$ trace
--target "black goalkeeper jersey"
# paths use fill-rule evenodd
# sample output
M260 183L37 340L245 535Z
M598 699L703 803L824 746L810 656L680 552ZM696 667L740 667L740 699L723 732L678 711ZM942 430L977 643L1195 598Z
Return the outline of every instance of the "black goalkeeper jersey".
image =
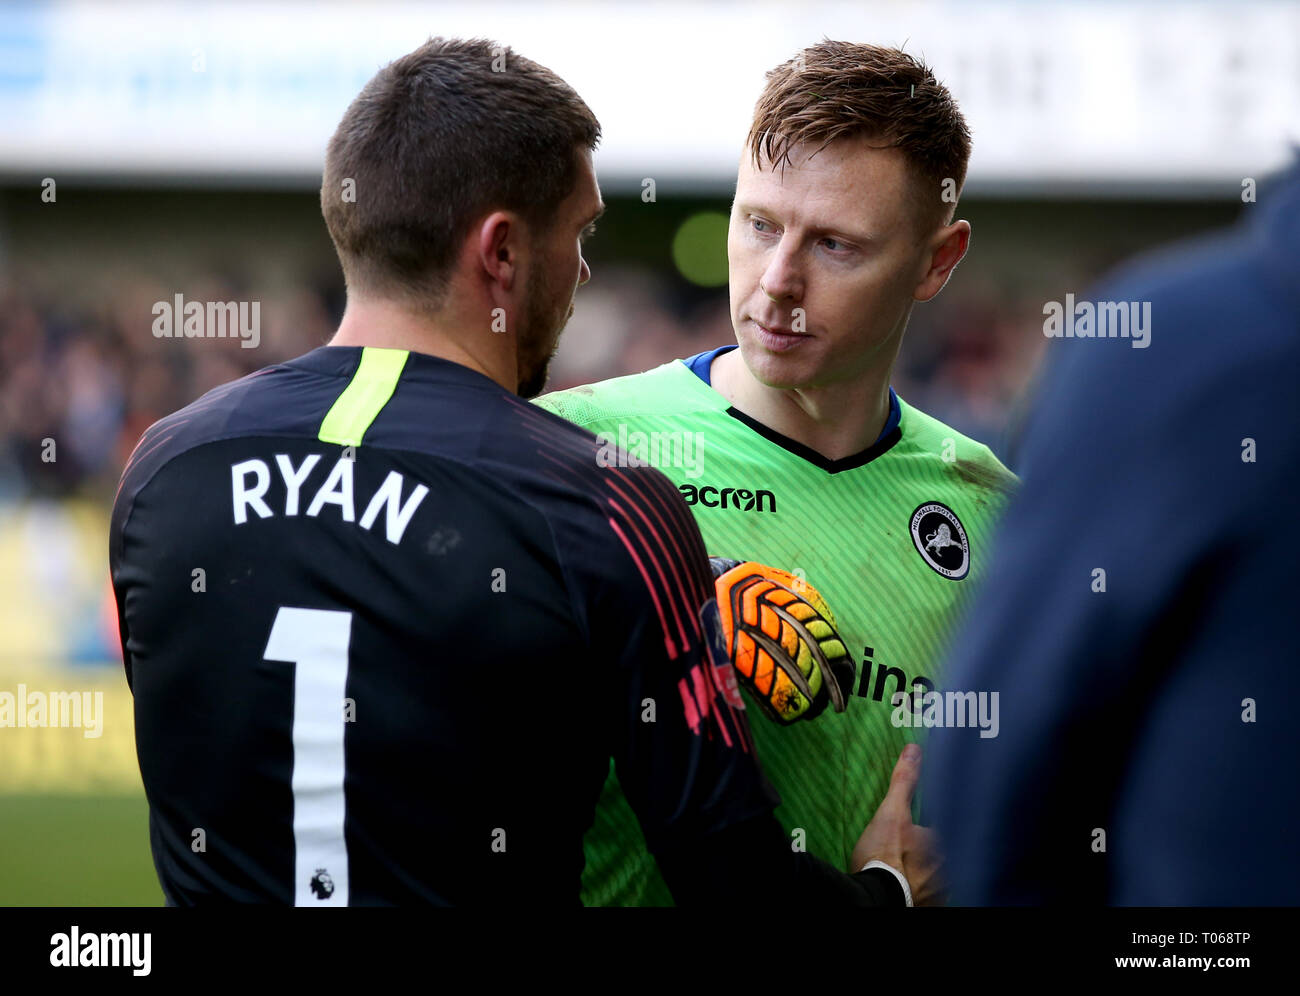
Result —
M219 388L147 430L128 463L113 510L110 557L156 867L169 905L226 901L317 905L578 901L582 839L612 759L653 851L671 849L770 812L777 800L751 757L748 731L725 657L707 648L718 622L700 533L671 483L652 468L600 467L595 438L456 363L402 351L328 346Z

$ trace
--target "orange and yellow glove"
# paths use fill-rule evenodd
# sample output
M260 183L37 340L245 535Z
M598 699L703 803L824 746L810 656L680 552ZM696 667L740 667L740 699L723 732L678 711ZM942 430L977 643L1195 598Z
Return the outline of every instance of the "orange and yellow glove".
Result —
M787 572L750 561L745 562L710 557L721 621L728 652L739 678L770 718L783 725L818 716L830 702L836 712L844 711L857 669L836 630L834 618L819 591Z

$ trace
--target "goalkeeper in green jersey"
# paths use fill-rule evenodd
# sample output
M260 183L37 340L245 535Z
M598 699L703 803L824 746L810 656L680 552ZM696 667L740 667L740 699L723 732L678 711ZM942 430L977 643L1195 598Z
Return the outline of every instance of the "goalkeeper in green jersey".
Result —
M742 156L729 228L730 308L737 343L633 375L544 396L538 403L603 437L609 462L649 462L671 477L694 512L711 556L781 568L821 593L856 672L833 709L805 710L815 718L788 723L771 721L771 702L756 702L757 667L738 669L747 698L766 712L751 722L758 756L784 803L776 810L795 846L846 868L859 833L885 795L894 761L922 723L922 695L941 684L935 667L950 624L987 559L991 530L1015 479L990 450L907 404L889 385L912 305L937 295L969 247L970 224L952 218L971 148L967 127L951 96L926 66L898 50L824 40L768 73ZM670 899L611 773L587 838L584 902L597 904L664 904Z

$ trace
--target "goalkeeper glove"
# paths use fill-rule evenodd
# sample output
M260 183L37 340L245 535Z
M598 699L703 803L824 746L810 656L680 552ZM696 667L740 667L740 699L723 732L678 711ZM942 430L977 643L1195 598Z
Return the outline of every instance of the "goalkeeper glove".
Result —
M817 717L830 702L836 712L843 712L857 670L835 628L834 618L819 591L787 572L753 562L710 558L726 646L735 670L769 717L781 724Z

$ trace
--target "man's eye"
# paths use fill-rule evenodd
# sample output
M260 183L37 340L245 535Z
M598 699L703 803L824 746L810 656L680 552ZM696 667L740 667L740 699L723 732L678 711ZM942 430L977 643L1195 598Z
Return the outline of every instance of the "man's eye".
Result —
M751 224L755 231L762 232L768 231L770 227L767 222L756 218L751 219Z
M838 240L829 237L822 240L824 244L833 251L835 251L845 248Z
M596 226L593 222L585 228L581 234L581 238L583 241L595 235L596 230Z

